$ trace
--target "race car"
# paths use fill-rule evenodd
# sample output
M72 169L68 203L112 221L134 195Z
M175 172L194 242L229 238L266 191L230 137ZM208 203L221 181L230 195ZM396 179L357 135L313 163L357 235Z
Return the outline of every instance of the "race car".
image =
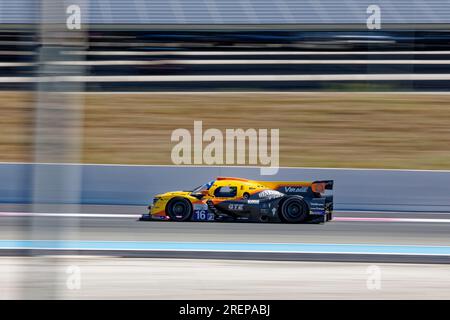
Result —
M268 222L300 223L307 222L325 222L332 219L333 205L333 197L331 193L333 186L333 181L329 180L309 182L303 181L260 181L230 177L219 177L190 191L174 191L156 195L148 207L149 213L143 214L140 220L200 221L235 221Z

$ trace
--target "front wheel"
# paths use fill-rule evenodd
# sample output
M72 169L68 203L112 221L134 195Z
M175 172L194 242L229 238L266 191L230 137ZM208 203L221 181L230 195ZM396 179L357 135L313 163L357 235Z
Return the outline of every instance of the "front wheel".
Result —
M279 213L282 221L290 223L300 223L304 221L308 216L309 211L308 206L304 199L296 196L297 197L291 197L286 199L281 205Z
M167 210L166 210L171 220L176 221L187 221L191 218L192 212L192 206L189 200L188 200L184 198L173 198L167 205Z

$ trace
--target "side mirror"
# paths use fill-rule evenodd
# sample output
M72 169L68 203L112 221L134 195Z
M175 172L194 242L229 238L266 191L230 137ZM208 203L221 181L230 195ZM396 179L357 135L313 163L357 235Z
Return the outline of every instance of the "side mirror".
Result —
M205 196L201 193L191 193L190 195L200 200L201 199Z
M197 193L191 193L191 197L192 196L196 198L199 199L199 200L208 195L208 191L207 190L203 190Z

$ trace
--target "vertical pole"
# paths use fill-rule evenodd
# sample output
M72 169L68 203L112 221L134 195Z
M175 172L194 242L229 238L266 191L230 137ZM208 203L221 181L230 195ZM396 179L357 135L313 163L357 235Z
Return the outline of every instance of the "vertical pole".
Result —
M81 166L62 164L64 163L80 163L82 146L83 84L74 82L58 82L53 80L53 76L74 75L84 75L84 67L77 64L54 64L55 61L73 61L74 57L69 57L62 52L75 49L85 50L85 30L69 29L66 21L69 15L64 1L56 0L41 0L41 19L39 29L39 40L41 45L38 53L39 65L36 76L46 79L39 81L36 88L34 118L34 146L33 155L34 163L32 178L32 212L79 212L81 189ZM66 289L64 279L67 275L63 271L65 266L57 264L60 260L50 255L43 255L35 250L31 250L33 262L25 280L25 298L36 299L54 299L60 297L61 290ZM33 216L30 220L28 236L32 240L59 240L77 237L78 222L76 218L57 218ZM69 5L77 5L81 8L85 8L86 1L75 0ZM80 60L84 59L83 55L75 57ZM58 163L58 165L48 165L48 163Z

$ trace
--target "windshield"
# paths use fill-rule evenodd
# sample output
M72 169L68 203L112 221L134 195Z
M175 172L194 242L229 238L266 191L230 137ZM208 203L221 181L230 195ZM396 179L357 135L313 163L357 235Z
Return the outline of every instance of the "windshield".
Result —
M198 187L196 187L193 191L192 189L192 193L200 193L200 192L205 190L209 190L209 189L213 184L216 181L214 180L210 181L209 182L202 185Z

